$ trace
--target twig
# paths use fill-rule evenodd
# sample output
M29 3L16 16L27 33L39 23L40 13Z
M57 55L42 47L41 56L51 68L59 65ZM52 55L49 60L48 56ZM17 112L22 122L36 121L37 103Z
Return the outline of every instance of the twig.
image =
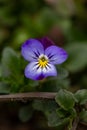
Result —
M47 92L31 92L27 93L22 93L12 94L4 95L0 95L0 102L4 102L13 101L21 101L25 100L25 101L33 99L54 99L56 94L57 93Z
M22 102L34 99L55 99L55 97L57 93L53 92L30 92L28 93L20 93L14 94L0 95L0 102L4 102L15 101L24 101ZM76 130L79 122L79 117L78 117L74 120L73 125L73 126L71 130Z

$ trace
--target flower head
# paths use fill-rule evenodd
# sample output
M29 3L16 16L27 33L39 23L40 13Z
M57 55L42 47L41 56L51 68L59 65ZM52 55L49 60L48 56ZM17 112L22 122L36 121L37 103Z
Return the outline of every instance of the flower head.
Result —
M30 39L26 41L25 42L22 46L21 52L23 57L25 57L23 58L30 62L25 69L25 73L24 71L26 77L34 80L40 80L49 76L57 76L57 71L54 65L63 63L67 58L68 57L67 52L63 49L54 45L54 44L50 39L46 38L41 38L43 39Z

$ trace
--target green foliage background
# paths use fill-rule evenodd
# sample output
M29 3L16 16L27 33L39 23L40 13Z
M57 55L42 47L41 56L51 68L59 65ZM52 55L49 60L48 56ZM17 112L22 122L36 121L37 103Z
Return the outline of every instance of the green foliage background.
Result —
M87 1L85 0L57 0L19 0L20 1L14 0L0 0L0 94L6 94L13 93L37 91L50 92L59 92L55 100L57 104L52 101L52 103L40 101L35 100L32 105L27 106L23 106L20 110L19 115L20 119L24 122L28 120L32 117L34 109L40 111L44 112L45 116L47 117L49 126L54 126L52 127L58 126L65 123L69 121L71 123L73 112L76 117L76 113L74 108L75 102L83 104L87 101L86 91L87 87L87 13L86 15L87 9ZM42 82L34 81L24 78L24 69L27 63L22 57L20 52L21 46L26 39L33 38L43 37L47 36L55 42L55 44L65 48L69 55L68 59L64 64L57 66L58 73L58 77L54 78L48 78ZM50 104L47 108L43 110L43 104ZM85 115L83 110L81 113L81 117L87 116L87 110ZM32 110L29 116L28 110ZM55 110L51 107L53 103ZM60 117L55 114L57 112ZM54 120L50 120L52 116ZM87 117L85 117L85 121L87 121ZM68 102L69 96L71 98ZM66 105L63 103L67 101ZM74 96L72 92L75 92ZM63 99L67 99L64 102ZM84 89L82 91L79 89ZM52 108L52 110L49 109ZM62 127L59 128L62 129Z

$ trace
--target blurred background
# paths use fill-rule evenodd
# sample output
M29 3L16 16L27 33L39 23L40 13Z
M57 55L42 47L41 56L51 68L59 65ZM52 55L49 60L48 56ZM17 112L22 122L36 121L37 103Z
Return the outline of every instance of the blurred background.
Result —
M68 75L67 79L64 79L62 83L60 82L57 83L59 87L63 86L63 88L67 87L73 92L79 89L86 88L87 88L87 1L85 0L0 0L0 77L5 77L3 81L0 82L0 93L3 94L11 92L21 92L34 91L38 90L34 87L39 85L38 84L37 82L30 81L29 84L32 87L28 88L26 87L25 82L28 83L28 79L24 79L23 72L24 66L26 63L22 64L24 60L21 61L21 72L19 72L20 65L18 64L19 59L15 59L21 57L20 50L21 46L25 40L29 39L30 38L38 38L42 37L47 36L52 40L56 43L55 44L64 48L65 48L69 55L69 57L67 61L62 65L65 69L64 72L67 76ZM0 130L36 130L57 130L62 129L61 127L59 128L48 127L45 116L44 117L43 113L34 112L34 115L30 121L28 119L31 117L32 113L30 105L28 110L30 110L31 112L30 117L25 117L26 113L21 117L21 113L28 108L26 106L31 103L25 103L18 102L20 103L0 103ZM10 71L12 71L14 75L12 75L11 79L9 76L8 65L7 64L9 60L8 58L12 56L13 56L11 60L15 60L15 62L12 67L11 65L9 68L10 68L14 69ZM57 91L58 89L59 88L49 90L49 86L45 88L40 91ZM24 86L25 84L25 88L20 88L20 86ZM14 68L13 66L18 66L18 68ZM20 109L19 111L20 107L24 107L21 110ZM10 86L10 90L9 91L8 85ZM20 119L20 118L22 118L22 123ZM44 85L47 86L46 82ZM18 114L19 112L19 116L18 118ZM20 81L19 79L20 76Z

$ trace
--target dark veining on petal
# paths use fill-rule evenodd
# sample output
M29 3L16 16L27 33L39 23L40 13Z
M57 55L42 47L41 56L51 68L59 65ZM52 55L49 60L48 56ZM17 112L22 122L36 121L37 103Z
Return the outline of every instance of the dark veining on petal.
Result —
M50 60L50 62L54 62L56 60Z
M37 66L38 64L38 62L36 62L34 66Z
M47 64L47 67L51 68L49 64Z
M49 59L53 57L54 56L56 55L54 53L53 56L50 52L48 55Z
M56 55L50 55L49 58L50 59Z
M40 68L39 64L36 69L38 70Z
M35 68L38 70L40 67L38 63L37 63L34 65L38 67Z
M33 51L36 57L39 57L39 53L38 55L37 53Z
M38 65L36 69L38 70L39 68L43 69L43 66L40 66L38 62L36 65Z
M51 53L49 53L48 56L49 58L51 55Z
M34 57L32 56L33 59L37 59L37 57Z
M38 57L40 54L38 50L37 49Z
M45 66L46 70L48 70L47 66Z

